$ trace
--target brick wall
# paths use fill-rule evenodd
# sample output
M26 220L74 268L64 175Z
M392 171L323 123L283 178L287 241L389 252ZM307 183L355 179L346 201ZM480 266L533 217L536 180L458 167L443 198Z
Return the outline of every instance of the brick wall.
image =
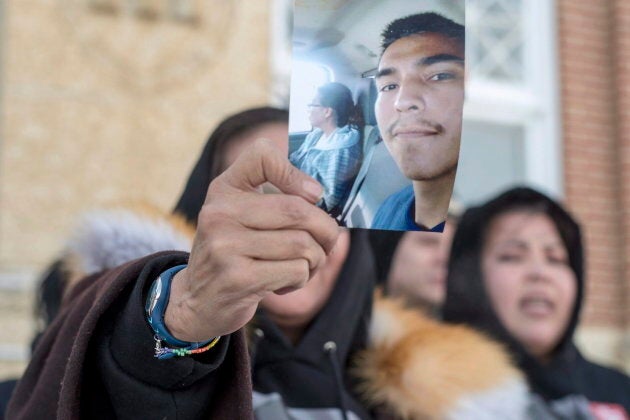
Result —
M621 333L630 326L630 311L627 307L630 277L625 263L630 255L627 238L630 233L630 182L622 182L630 179L630 116L628 95L630 83L630 4L626 1L558 0L558 39L559 43L564 157L564 170L567 204L582 222L587 246L587 298L583 318L583 325L616 329Z
M623 234L623 246L622 261L624 269L625 302L624 306L625 310L624 314L626 334L624 344L625 357L626 363L630 365L630 314L630 2L621 0L615 0L612 12L614 28L613 38L616 78L617 105L618 147L620 159L621 201L621 209L622 225L620 230Z

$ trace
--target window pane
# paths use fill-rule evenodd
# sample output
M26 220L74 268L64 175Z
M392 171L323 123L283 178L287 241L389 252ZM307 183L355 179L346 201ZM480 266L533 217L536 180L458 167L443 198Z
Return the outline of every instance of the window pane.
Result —
M311 127L307 114L307 105L313 101L317 88L322 85L330 81L330 75L327 69L320 65L314 63L294 60L292 70L293 74L299 74L301 77L292 77L291 86L289 132L293 133L297 132L310 131Z
M453 197L466 205L476 204L515 184L525 182L524 147L524 132L522 127L478 122L464 122L459 164Z
M467 59L472 77L477 78L502 82L519 83L523 82L523 66L522 5L521 0L468 0L467 5Z

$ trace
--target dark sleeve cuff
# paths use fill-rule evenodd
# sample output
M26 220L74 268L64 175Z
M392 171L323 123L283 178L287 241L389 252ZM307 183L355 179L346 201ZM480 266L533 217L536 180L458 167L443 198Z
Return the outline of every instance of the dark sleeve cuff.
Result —
M218 368L224 360L230 343L230 336L223 336L213 349L193 357L176 357L165 360L160 360L154 357L155 343L153 331L146 321L144 308L148 291L153 281L164 271L174 266L187 263L188 254L182 253L174 253L154 258L147 263L139 276L127 301L120 304L109 342L109 350L116 363L129 375L141 381L160 388L174 390L186 387L203 378Z

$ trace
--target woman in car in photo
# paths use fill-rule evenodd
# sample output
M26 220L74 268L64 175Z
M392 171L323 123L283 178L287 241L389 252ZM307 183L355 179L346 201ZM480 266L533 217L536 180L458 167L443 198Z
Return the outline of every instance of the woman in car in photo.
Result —
M323 185L325 191L320 206L332 215L337 215L341 210L360 167L362 156L362 148L358 129L361 125L357 110L353 101L351 92L344 84L333 82L319 87L313 101L308 105L309 120L314 130L309 133L300 147L290 155L290 161L301 170L314 178Z
M481 206L468 210L461 219L454 237L450 256L446 298L443 314L445 321L469 324L504 342L512 351L519 365L526 375L538 402L533 408L535 418L545 418L545 414L554 418L612 418L599 416L604 412L619 415L615 418L626 418L630 412L630 378L615 370L598 365L585 359L574 344L573 337L578 321L585 289L583 248L579 226L560 205L544 195L528 188L517 188L508 191Z

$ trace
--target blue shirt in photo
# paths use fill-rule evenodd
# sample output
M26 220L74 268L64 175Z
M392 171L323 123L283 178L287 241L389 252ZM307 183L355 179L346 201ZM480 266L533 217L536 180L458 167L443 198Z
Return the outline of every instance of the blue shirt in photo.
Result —
M430 229L416 224L414 219L415 209L415 199L413 186L409 185L398 192L389 196L378 209L371 226L372 229L393 230L418 231L443 232L445 224L444 221Z

